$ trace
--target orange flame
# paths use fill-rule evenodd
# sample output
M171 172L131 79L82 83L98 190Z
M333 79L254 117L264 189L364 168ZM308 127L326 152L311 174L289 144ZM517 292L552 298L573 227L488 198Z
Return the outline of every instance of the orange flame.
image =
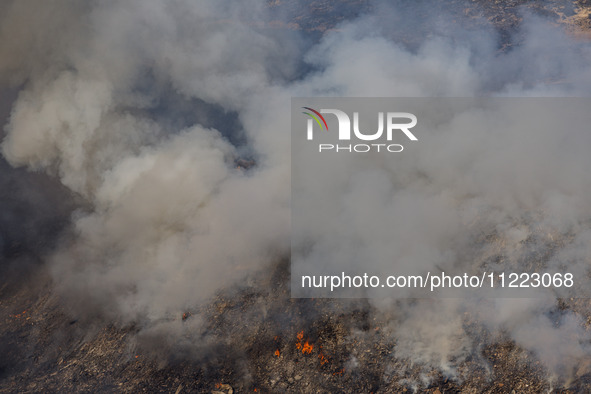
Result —
M304 331L301 331L297 333L297 337L298 341L296 344L296 349L301 350L303 354L309 354L312 352L313 348L313 344L310 344L308 340L304 343L302 343L304 336Z
M311 353L313 349L313 345L306 341L303 346L302 349L302 353L306 353L309 354Z
M278 348L274 353L275 355L275 356L279 357L280 356L280 352Z
M12 316L15 318L17 318L24 317L24 316L27 312L27 310L25 310L20 313L18 313Z

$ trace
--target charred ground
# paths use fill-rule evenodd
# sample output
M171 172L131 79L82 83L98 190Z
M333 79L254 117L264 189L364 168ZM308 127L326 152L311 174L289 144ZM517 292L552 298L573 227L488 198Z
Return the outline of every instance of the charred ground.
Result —
M250 288L236 289L221 293L210 305L175 318L187 325L197 312L204 317L206 329L200 335L203 342L195 352L177 343L165 349L145 339L137 341L138 328L131 326L101 325L80 321L65 312L46 279L30 278L26 286L4 288L0 305L2 338L1 392L90 392L105 391L128 392L231 392L411 392L416 390L436 393L449 392L588 392L591 388L591 374L584 365L572 374L570 381L549 382L546 370L540 361L507 338L488 332L469 313L464 316L464 329L473 340L483 344L473 355L459 364L458 378L450 379L437 370L392 357L396 342L389 333L390 315L375 319L370 305L364 300L291 299L289 295L287 263L281 263L266 274L261 273ZM589 300L560 301L556 305L557 316L566 308L589 310Z

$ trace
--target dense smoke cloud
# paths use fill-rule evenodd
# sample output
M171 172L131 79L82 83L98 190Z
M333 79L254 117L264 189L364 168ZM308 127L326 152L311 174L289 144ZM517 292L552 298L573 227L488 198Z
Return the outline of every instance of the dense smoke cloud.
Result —
M74 218L74 238L53 257L57 282L67 294L83 293L80 308L111 313L120 320L158 319L169 314L177 314L258 267L276 259L286 243L288 188L280 185L288 176L288 165L262 166L248 173L234 167L238 152L219 131L197 124L181 129L166 128L154 120L158 100L166 100L168 91L222 105L223 111L245 111L243 123L253 123L248 132L265 135L280 125L266 118L247 119L249 97L267 89L272 73L266 70L265 57L273 58L282 52L279 44L223 12L221 3L204 4L196 9L187 4L167 5L158 3L116 4L95 8L83 15L94 28L84 45L57 49L51 58L34 59L47 64L38 71L33 69L14 106L3 147L6 158L13 164L45 170L58 176L65 185L92 203L92 212L78 212ZM262 143L252 145L252 152L260 162L277 161L275 152L287 150L275 142L271 150ZM54 42L41 32L30 45L43 47ZM7 19L16 20L22 6L18 2ZM244 4L246 16L257 8ZM228 7L244 17L244 13L234 7ZM142 18L151 22L142 29ZM64 32L66 42L71 32Z
M244 281L252 274L289 254L290 158L289 115L290 96L588 96L590 47L541 20L526 16L516 48L500 53L494 30L463 31L438 14L436 27L414 43L395 40L400 31L412 31L411 11L378 4L374 13L340 25L316 43L300 35L263 27L271 10L261 2L204 1L139 1L88 3L60 1L45 3L18 1L2 4L0 81L21 88L13 107L1 150L11 165L52 174L86 203L72 215L72 230L48 260L56 286L78 316L104 316L120 323L140 322L144 331L173 333L183 312L210 299L219 290ZM502 188L492 180L499 158L487 156L481 141L493 143L497 137L482 135L465 149L440 150L439 162L415 158L397 172L396 188L404 191L400 201L405 210L426 209L436 203L448 208L464 196L477 195L480 199L461 205L476 217L482 209L495 206L486 216L507 254L524 255L548 243L533 233L539 224L548 226L560 237L574 231L573 247L563 249L551 258L587 263L589 231L582 223L588 216L589 177L584 172L588 159L580 138L563 150L570 158L564 165L578 170L561 181L560 193L544 197L544 177L562 158L547 162L542 158L527 174ZM574 314L566 315L556 325L548 314L555 307L551 298L520 302L453 300L418 302L375 302L377 310L398 310L390 326L399 343L396 355L439 367L448 372L477 346L462 333L461 314L472 311L491 330L504 331L521 346L538 354L556 373L568 361L572 365L586 355L588 337ZM446 243L454 235L453 209L433 232L434 242ZM395 29L381 16L387 12L407 21ZM419 168L425 175L421 184L411 184L409 174ZM525 222L524 211L550 212L533 221ZM466 168L476 168L481 177L457 177ZM236 165L252 158L256 164L248 169ZM546 137L560 142L561 133ZM415 222L418 232L426 223ZM527 238L540 245L523 244Z

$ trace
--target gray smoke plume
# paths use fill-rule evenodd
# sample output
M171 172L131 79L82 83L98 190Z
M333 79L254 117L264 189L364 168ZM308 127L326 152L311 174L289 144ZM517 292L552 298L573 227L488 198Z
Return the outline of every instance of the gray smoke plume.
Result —
M249 276L289 255L290 162L289 115L290 96L472 97L477 96L588 96L590 89L591 46L566 34L559 28L527 14L518 34L519 44L509 51L499 52L499 38L491 27L465 29L424 5L411 10L378 3L372 12L339 25L316 42L301 34L268 27L271 9L262 2L205 1L3 2L0 14L0 82L20 89L5 130L2 154L11 165L50 174L84 201L72 217L71 229L48 260L56 286L75 314L92 318L99 316L122 324L139 323L143 330L184 340L179 323L182 313L211 299L218 290L246 282ZM479 229L495 236L494 241L464 252L477 263L500 253L516 261L555 247L552 237L563 244L548 260L550 264L573 263L584 273L589 259L589 211L588 138L584 129L567 142L559 129L554 135L512 135L518 148L535 136L548 143L527 160L530 166L507 183L494 177L511 172L510 164L520 149L499 142L509 135L492 135L469 128L477 119L467 118L459 133L465 133L465 145L447 146L443 135L437 151L415 157L391 174L396 206L405 214L410 230L427 234L428 253L416 248L422 261L434 265L449 244L480 240L476 234L464 239L459 220L479 219ZM576 313L556 317L553 297L533 300L462 300L374 301L376 311L392 314L390 329L397 340L396 355L455 374L454 367L477 347L463 331L463 315L467 311L492 332L503 333L537 356L555 373L570 374L575 365L589 355L589 337ZM486 154L490 145L498 147L495 155ZM562 143L560 151L542 149ZM383 15L397 15L394 24ZM412 180L418 170L422 175L419 181ZM196 318L189 329L200 328Z

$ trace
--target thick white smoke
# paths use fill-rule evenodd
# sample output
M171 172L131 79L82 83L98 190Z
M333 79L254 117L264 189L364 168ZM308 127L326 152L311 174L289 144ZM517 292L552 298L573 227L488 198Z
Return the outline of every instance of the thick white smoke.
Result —
M121 323L140 322L148 331L180 317L182 313L288 254L290 187L289 112L291 96L552 96L589 95L590 46L533 17L523 26L521 45L504 54L497 51L497 36L489 29L465 35L458 25L448 34L439 34L408 44L400 41L381 15L398 12L389 6L378 6L375 13L343 24L316 43L306 43L301 37L263 27L270 9L263 2L200 1L139 1L87 3L65 1L48 3L17 1L3 4L0 37L0 81L22 87L13 108L1 151L10 164L56 175L64 185L85 199L89 206L73 215L73 235L63 242L50 261L56 285L78 314L103 315ZM499 158L485 156L481 147L469 145L441 151L438 160L409 163L408 172L419 167L424 173L423 184L411 184L401 169L395 187L406 190L400 201L405 210L422 209L437 203L451 210L433 231L433 242L445 242L454 235L454 201L474 194L481 198L473 204L460 204L464 210L496 207L489 218L502 242L514 243L505 252L519 254L532 229L529 223L520 223L524 210L550 210L538 223L547 224L560 233L575 231L574 245L553 258L588 262L588 234L579 221L589 216L586 149L581 145L570 148L568 165L580 169L564 182L563 193L545 196L544 175L557 161L541 161L527 176L502 187L492 179ZM453 365L475 347L462 332L462 313L469 311L491 330L504 330L521 346L538 354L555 372L566 362L575 363L587 354L587 336L575 315L567 315L557 325L547 315L555 307L551 298L524 302L434 301L375 305L379 309L400 308L391 328L402 346L397 347L397 355L453 371ZM223 119L207 113L189 125L161 111L172 98L185 105L214 106ZM237 168L235 161L243 156L256 159L251 169ZM236 130L223 131L224 118L237 117ZM458 177L466 167L479 169L479 177ZM245 133L246 147L230 143L234 135ZM302 77L302 58L309 68ZM492 135L481 138L494 144ZM414 222L418 232L424 223ZM448 160L449 167L438 166Z
M58 284L69 294L83 294L80 307L112 315L124 321L155 320L178 314L257 268L284 255L288 237L288 197L289 161L284 159L288 140L278 141L276 130L281 127L280 120L264 114L273 113L272 102L252 100L252 96L269 97L270 76L265 59L282 51L278 42L259 34L232 14L226 15L223 4L212 2L195 7L189 3L116 3L95 7L82 14L93 30L60 31L57 37L45 37L42 23L28 31L33 46L46 46L77 33L88 36L82 46L55 48L50 58L34 59L46 65L40 71L34 67L14 106L3 147L5 156L11 163L45 170L58 176L67 187L85 197L92 206L91 212L81 212L74 217L75 237L55 255L53 266ZM148 68L153 75L147 83L170 84L172 92L220 105L225 112L237 111L254 142L251 149L262 165L248 172L235 166L238 152L218 131L197 124L181 129L168 129L144 114L155 91L138 92ZM226 7L244 19L259 6ZM7 20L19 19L22 6L18 1L8 12ZM71 6L62 2L64 13ZM250 120L249 111L258 113ZM48 23L55 21L50 14Z
M374 172L364 171L362 159L328 174L313 181L323 188L314 188L310 182L310 201L321 201L320 196L311 197L315 191L327 197L338 225L325 224L325 215L309 211L310 239L317 239L315 261L322 261L323 252L335 259L335 239L348 241L338 244L338 268L359 272L360 256L384 262L379 274L416 272L464 267L462 273L478 267L511 267L522 272L543 264L550 269L568 266L578 279L588 277L589 264L589 184L587 147L589 143L585 114L588 101L572 101L568 108L568 130L564 118L533 120L546 105L498 109L489 113L476 109L432 125L432 133L423 137L429 141L399 160L381 160ZM370 96L589 96L588 72L584 64L590 59L589 44L575 40L541 20L529 17L524 25L522 45L503 55L481 50L493 46L481 38L459 44L446 37L427 38L420 47L411 49L375 35L376 25L361 20L342 27L342 32L329 36L311 52L310 59L323 69L311 78L317 95ZM471 342L462 324L465 311L493 332L505 333L519 345L541 358L554 374L570 377L589 355L589 339L584 320L568 311L557 315L554 295L541 295L537 300L499 300L490 302L477 299L396 302L376 301L377 309L398 311L391 328L397 341L397 356L436 366L453 375L457 365L479 345ZM350 228L363 229L363 233L350 234ZM578 297L577 291L571 291L567 297ZM358 209L362 202L372 209ZM492 125L492 130L477 126ZM389 222L395 217L399 225Z

